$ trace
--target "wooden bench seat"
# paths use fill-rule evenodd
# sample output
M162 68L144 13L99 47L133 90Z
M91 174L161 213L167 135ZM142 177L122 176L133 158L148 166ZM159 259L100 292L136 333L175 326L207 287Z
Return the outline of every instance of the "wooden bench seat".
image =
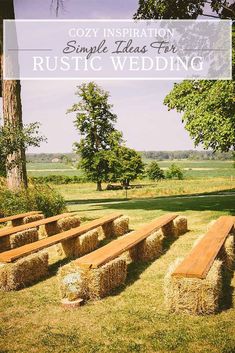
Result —
M100 226L102 226L108 223L113 221L122 216L122 214L118 213L114 213L95 220L81 226L69 230L40 240L33 243L28 244L15 249L0 253L0 262L5 263L10 263L15 261L21 258L49 247L70 239L79 237L81 235ZM38 221L33 223L39 223ZM66 214L64 217L68 215Z
M14 227L0 229L0 239L4 237L9 236L16 233L24 231L28 229L37 227L51 223L55 222L63 218L68 217L72 215L71 213L63 213L65 214L60 214L55 216L43 219L29 223Z
M23 213L16 215L6 217L2 218L0 218L0 223L5 223L10 222L16 220L22 219L28 216L36 215L37 214L41 214L41 212L39 211L30 211L32 212Z
M82 268L92 269L93 268L97 268L105 264L114 259L123 253L129 250L142 241L147 238L150 234L159 229L163 227L174 220L178 215L176 214L166 214L156 219L150 223L144 226L140 229L132 232L125 236L119 239L117 239L87 255L84 256L75 261L76 265Z
M179 265L172 274L173 277L187 277L205 279L214 261L222 247L227 237L234 227L235 217L229 216L221 216L213 225L202 239L192 250L189 254Z

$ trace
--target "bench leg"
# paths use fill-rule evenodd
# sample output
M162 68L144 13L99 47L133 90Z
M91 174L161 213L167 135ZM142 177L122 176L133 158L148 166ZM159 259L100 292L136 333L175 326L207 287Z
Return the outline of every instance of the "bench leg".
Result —
M8 264L0 264L0 289L4 291L18 290L46 276L48 272L48 256L47 252L43 251L38 253L30 255L24 258L20 259L14 263Z
M186 233L188 230L187 218L182 216L178 216L173 222L175 230L175 236L177 237L182 235Z
M138 260L136 261L142 261L144 262L151 261L157 258L162 254L163 248L163 241L164 237L162 231L160 230L158 231L153 233L149 236L143 241L137 245L137 250L138 254L137 256Z
M200 315L213 314L217 312L219 308L219 304L222 292L222 262L218 260L215 261L205 279L181 277L172 277L171 275L182 260L183 259L177 259L170 267L164 281L165 303L168 310L175 313L182 313L180 312L196 315Z
M58 280L59 284L60 294L62 299L67 299L70 301L74 301L80 298L83 299L89 299L88 290L88 276L89 270L85 270L81 269L76 265L74 261L73 261L68 264L60 268L57 275Z
M58 274L59 286L62 299L67 299L70 301L76 300L80 298L85 300L92 299L99 299L104 297L110 293L114 289L121 285L125 282L127 273L127 263L122 259L118 258L114 260L97 269L89 269L85 270L78 267L74 261L69 264L64 266L59 270Z
M125 234L129 231L129 217L123 216L111 222L107 223L102 226L102 229L104 234L104 238L108 238L107 239L114 237L118 237L121 236Z
M127 274L127 263L123 259L117 258L104 265L97 269L90 270L89 278L88 282L89 294L89 299L100 299L106 296L113 290L121 285L125 283L126 278Z
M11 249L19 247L27 244L32 243L38 240L39 238L38 232L37 228L34 228L30 229L10 235L10 245Z
M171 221L161 228L162 232L164 236L164 237L169 238L174 238L178 236L177 231L176 229L173 221Z

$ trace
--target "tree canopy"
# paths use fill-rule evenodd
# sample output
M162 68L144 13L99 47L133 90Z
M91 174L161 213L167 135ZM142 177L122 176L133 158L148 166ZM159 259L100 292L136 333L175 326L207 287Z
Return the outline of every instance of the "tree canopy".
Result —
M120 144L122 138L122 134L116 130L114 125L118 117L111 111L112 105L108 103L109 93L101 89L95 82L85 83L79 86L75 94L80 98L79 102L74 104L67 112L76 112L76 117L74 121L74 124L81 136L80 142L74 144L76 150L81 156L81 166L86 173L89 179L97 183L97 190L101 190L101 183L109 180L110 172L113 169L116 162L116 158L114 152L115 148Z
M160 168L157 162L154 161L150 163L147 168L147 174L150 180L160 180L165 178L163 170Z
M231 1L223 0L168 0L139 0L139 6L136 13L135 12L134 18L139 19L195 19L199 16L213 17L230 18L235 18L235 3L231 4ZM208 12L208 6L210 10Z

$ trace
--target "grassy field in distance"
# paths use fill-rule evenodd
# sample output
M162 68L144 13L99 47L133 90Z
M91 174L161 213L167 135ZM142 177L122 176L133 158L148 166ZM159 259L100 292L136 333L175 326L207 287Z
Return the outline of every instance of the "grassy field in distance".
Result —
M157 161L157 162L161 168L166 169L173 163L174 163L185 169L184 171L185 179L195 179L209 177L223 177L228 178L235 177L235 169L233 166L233 161L212 161L214 160L203 161L174 160L173 161L165 160L167 161ZM68 164L62 163L27 163L27 169L30 176L45 176L54 174L55 175L65 175L72 176L76 175L79 176L83 173L81 171ZM143 161L147 164L153 160L146 160Z

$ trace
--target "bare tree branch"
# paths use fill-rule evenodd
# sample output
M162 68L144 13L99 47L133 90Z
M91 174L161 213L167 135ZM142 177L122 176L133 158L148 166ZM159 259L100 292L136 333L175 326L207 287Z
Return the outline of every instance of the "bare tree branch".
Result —
M56 16L57 18L59 14L59 10L64 11L65 7L64 9L64 0L51 0L50 10L53 11L55 10Z

